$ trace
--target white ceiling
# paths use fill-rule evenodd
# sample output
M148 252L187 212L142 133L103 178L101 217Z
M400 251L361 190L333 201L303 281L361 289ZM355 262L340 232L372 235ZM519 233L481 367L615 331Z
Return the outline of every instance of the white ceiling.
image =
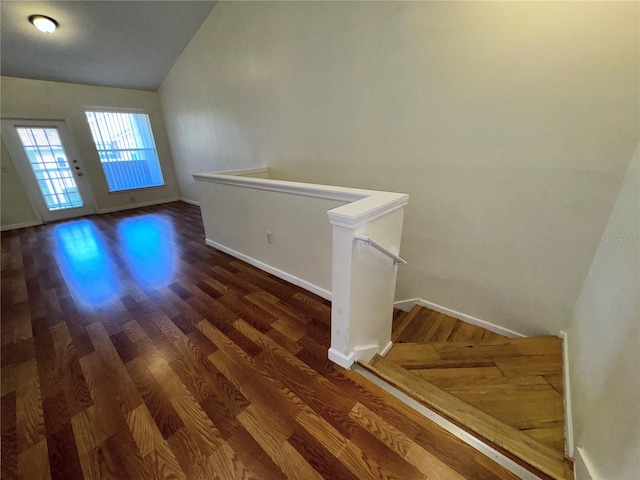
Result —
M215 5L214 1L14 1L0 0L0 74L7 76L156 91L175 62ZM31 14L40 14L55 18L60 27L52 34L41 33L27 21Z

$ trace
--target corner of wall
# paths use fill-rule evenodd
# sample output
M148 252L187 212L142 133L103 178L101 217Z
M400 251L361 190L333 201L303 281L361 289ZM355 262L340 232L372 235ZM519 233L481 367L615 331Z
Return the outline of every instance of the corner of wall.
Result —
M580 447L576 448L576 455L574 461L574 476L575 480L600 480L600 477L596 473L595 468L591 462L585 450Z
M575 442L574 454L576 479L621 478L640 478L640 464L637 458L637 449L640 444L640 430L637 423L637 405L640 400L640 387L635 367L640 359L638 352L639 328L638 329L640 270L640 178L637 170L640 165L640 142L626 171L591 263L573 308L571 319L564 335L565 394L570 421L567 425L567 446Z
M0 221L2 230L8 230L36 225L42 223L34 210L28 197L5 144L4 139L0 139L0 160L2 172L0 176L0 184L1 198L0 205L1 209L0 214Z

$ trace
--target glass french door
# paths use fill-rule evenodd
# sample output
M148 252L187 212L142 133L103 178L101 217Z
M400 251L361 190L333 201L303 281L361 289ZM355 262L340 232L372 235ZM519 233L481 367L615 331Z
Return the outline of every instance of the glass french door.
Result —
M36 211L44 221L52 221L95 213L95 209L92 191L77 153L77 149L64 121L46 121L2 120L2 135L29 197Z

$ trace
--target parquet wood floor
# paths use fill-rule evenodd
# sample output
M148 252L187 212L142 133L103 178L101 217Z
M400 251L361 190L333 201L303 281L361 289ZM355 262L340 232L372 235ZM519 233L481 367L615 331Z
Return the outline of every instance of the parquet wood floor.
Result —
M1 462L3 479L230 479L405 479L439 478L509 479L515 476L416 413L355 372L345 370L328 362L330 303L204 245L199 208L180 202L2 233L1 275Z
M424 307L417 305L410 312L394 311L392 339L394 344L405 343L450 342L462 342L504 340L509 338L496 333Z
M400 337L401 341L393 346L386 358L504 422L530 435L545 444L559 451L564 449L564 423L562 357L562 339L550 336L512 339L425 308L417 308L410 317L410 321ZM408 343L412 338L417 339L415 343Z
M395 312L393 337L396 342L384 358L377 356L370 362L370 367L384 378L426 400L427 404L488 440L507 449L529 463L538 465L564 479L564 425L562 351L562 340L556 337L508 338L437 312L418 306L407 313ZM536 458L540 452L545 452L545 457Z

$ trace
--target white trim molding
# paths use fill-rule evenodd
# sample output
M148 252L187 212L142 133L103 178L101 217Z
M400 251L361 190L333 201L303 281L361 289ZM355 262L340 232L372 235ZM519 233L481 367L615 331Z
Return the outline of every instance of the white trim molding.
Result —
M128 205L107 208L98 210L98 214L114 213L115 212L144 207L174 202L181 199L178 197L173 197L171 198L158 200L139 203Z
M368 346L360 346L353 349L354 358L354 362L361 360L368 362L380 351L380 347L377 345L372 345Z
M334 226L348 228L354 230L392 212L402 209L407 205L409 197L407 194L377 191L366 191L367 193L365 197L358 200L335 208L327 212L330 222Z
M565 416L564 430L565 434L565 452L568 457L574 458L574 438L573 434L571 384L570 378L569 347L568 334L564 331L560 331L559 336L563 341L563 381L564 393L563 397Z
M2 225L0 228L0 231L6 231L18 229L22 228L26 228L41 225L44 223L40 220L33 220L33 221L17 223L15 224Z
M596 474L596 470L593 464L590 460L585 450L581 447L576 447L576 454L574 464L574 468L575 480L600 480L600 476Z
M236 173L214 172L209 173L193 174L193 178L198 181L243 187L277 192L332 200L345 201L354 201L367 197L366 191L346 188L321 185L250 177Z
M393 343L394 342L390 341L380 350L379 354L380 356L384 356L389 352L393 345Z
M360 359L366 362L370 362L373 357L377 354L381 356L385 356L394 344L390 341L383 347L381 349L379 345L359 346L354 348L348 357L334 349L329 349L329 357L331 360L332 350L334 355L338 355L340 359L344 364L339 364L345 368L349 368ZM352 363L347 367L346 365L349 360Z
M247 176L262 174L269 175L269 168L263 165L262 167L239 169L211 172L219 175Z
M361 360L368 362L377 354L382 356L386 355L393 345L391 341L390 341L383 347L381 349L379 345L372 345L364 347L355 347L352 353L354 356L354 362Z
M328 356L329 360L330 360L346 369L350 369L353 364L354 364L355 360L355 353L352 351L348 356L344 354L333 348L328 349Z
M97 210L96 213L99 214L113 213L115 212L138 208L174 202L184 199L176 197L174 198L165 199L134 204ZM41 225L46 223L40 220L34 220L34 221L5 225L0 226L0 231L7 231L16 229L25 228ZM66 220L72 220L73 218L65 219Z
M210 239L206 238L205 243L210 246L241 260L249 264L278 277L288 282L305 289L327 300L331 300L332 295L329 291L309 282L284 271L267 264L247 255L241 253L231 248L216 242Z
M355 229L389 213L402 208L408 203L408 194L359 189L267 179L242 176L258 173L264 173L259 169L254 169L260 171L248 170L204 173L192 175L195 180L200 181L297 195L348 202L327 212L331 225Z
M408 299L410 300L396 301L394 307L404 311L408 311L416 305L419 305L465 322L474 325L481 327L498 334L512 338L520 338L525 337L525 335L507 328L478 318L428 301L420 298Z
M200 206L200 202L198 201L193 200L185 198L186 197L181 197L179 200L185 203L190 204L196 206Z

